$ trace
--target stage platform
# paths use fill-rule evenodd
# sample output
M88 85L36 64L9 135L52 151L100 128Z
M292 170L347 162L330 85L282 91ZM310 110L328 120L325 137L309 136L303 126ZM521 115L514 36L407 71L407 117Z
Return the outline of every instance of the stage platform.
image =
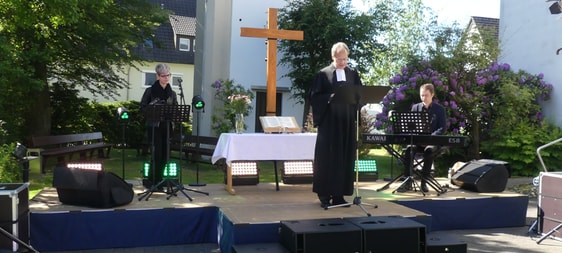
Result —
M41 252L188 244L216 243L223 252L230 252L233 246L254 243L279 243L279 226L281 221L382 216L399 216L409 218L426 226L426 232L460 229L477 229L525 226L529 196L506 191L499 193L476 193L449 186L446 193L438 195L432 190L424 196L419 192L391 193L399 184L393 184L385 191L376 191L388 182L380 180L373 182L359 182L358 193L361 198L362 207L356 205L323 210L310 184L292 185L280 184L280 190L276 192L274 183L261 183L257 185L235 187L237 195L230 195L221 183L192 188L210 195L189 191L185 191L194 201L188 199L180 193L168 199L165 193L155 193L147 200L139 201L136 197L130 204L110 209L100 209L60 204L55 188L47 188L30 201L30 223L31 245ZM134 181L135 193L141 193L143 189L139 181ZM438 179L442 185L451 185L446 179ZM345 198L352 202L355 195Z

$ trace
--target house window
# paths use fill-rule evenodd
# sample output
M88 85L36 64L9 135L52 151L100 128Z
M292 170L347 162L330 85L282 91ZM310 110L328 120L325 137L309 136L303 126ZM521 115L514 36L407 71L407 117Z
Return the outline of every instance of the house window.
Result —
M144 87L148 87L152 85L156 80L156 73L154 72L144 72ZM184 78L183 77L183 76L178 74L174 74L172 73L171 79L171 83L173 87L178 87L179 85L179 80Z
M189 51L190 49L190 40L186 38L179 38L179 50L182 51Z
M144 42L144 47L147 48L153 48L153 41L150 39L145 39Z

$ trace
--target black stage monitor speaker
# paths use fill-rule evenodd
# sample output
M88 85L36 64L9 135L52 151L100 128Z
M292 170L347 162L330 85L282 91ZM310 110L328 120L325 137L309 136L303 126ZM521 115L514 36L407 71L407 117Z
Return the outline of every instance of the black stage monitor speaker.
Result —
M65 204L102 208L107 208L124 205L130 203L134 197L134 193L132 186L113 173L104 171L85 169L60 167L56 167L54 171L53 181L53 185L57 190L59 201Z
M250 244L234 245L232 248L232 253L290 253L290 251L289 251L283 247L280 243L258 243L254 244Z
M422 224L407 218L396 216L374 216L370 217L344 218L346 220L362 229L362 252L395 252L422 253L426 253L426 227Z
M456 172L451 178L452 183L464 189L476 192L484 193L493 192L500 192L504 191L509 177L508 164L505 162L490 160L476 160L467 163Z
M467 243L461 240L449 235L443 234L437 235L427 234L427 253L467 253Z
M280 228L280 238L281 244L291 252L308 253L315 253L319 252L326 253L357 252L361 252L361 229L358 227L342 219L333 218L333 219L300 220L286 221L281 221Z

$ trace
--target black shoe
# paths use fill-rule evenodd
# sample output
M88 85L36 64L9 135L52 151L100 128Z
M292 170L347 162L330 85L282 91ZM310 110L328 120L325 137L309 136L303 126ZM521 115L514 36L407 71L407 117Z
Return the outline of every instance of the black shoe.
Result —
M318 197L320 201L321 204L320 205L322 208L327 209L330 205L330 197L328 196L324 196L318 195Z
M409 191L413 190L412 189L411 183L408 183L401 185L396 191L401 193Z
M350 204L342 197L344 196L339 196L335 197L332 197L332 205L345 205L341 207L347 207L351 206L347 204Z
M421 191L425 193L429 191L427 185L425 181L422 181L420 187Z

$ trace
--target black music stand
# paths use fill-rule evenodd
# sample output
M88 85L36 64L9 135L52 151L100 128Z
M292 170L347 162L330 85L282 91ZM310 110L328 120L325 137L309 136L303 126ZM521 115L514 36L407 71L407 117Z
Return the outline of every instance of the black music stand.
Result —
M393 194L399 189L409 184L413 186L414 191L420 190L425 197L425 194L415 180L413 176L414 169L413 159L414 161L415 150L413 140L413 135L427 134L431 134L429 119L429 116L427 112L396 112L392 114L391 119L393 122L393 130L395 134L402 134L410 136L410 154L409 169L410 173L396 189L392 192ZM400 176L403 177L404 175L404 171ZM403 158L403 163L405 162L405 158Z
M329 206L325 208L326 210L331 208L355 205L359 206L369 217L371 214L364 207L361 201L361 197L359 194L358 186L359 180L359 170L358 166L359 154L358 146L359 140L359 119L360 121L359 113L361 106L370 103L377 103L381 101L391 88L388 86L372 86L350 85L344 85L337 88L333 97L330 103L345 104L355 106L356 116L356 150L355 169L356 173L355 180L355 196L352 202L343 204ZM374 208L378 208L379 205L371 204Z
M424 180L431 187L439 194L446 192L436 180L432 177L425 177L413 169L420 165L423 161L414 163L415 159L415 145L413 142L415 135L431 135L429 116L426 112L395 112L389 116L394 125L392 125L394 134L404 135L409 139L410 153L409 169L410 175L404 179L402 183L392 192L394 194L399 189L409 184L413 185L413 190L416 191L420 190L424 197L425 193L421 189L413 177L414 173ZM385 146L386 149L394 156L401 160L403 164L407 162L405 157L393 149ZM377 190L380 191L387 189L392 184L404 177L404 172ZM434 157L438 155L442 149L435 151Z
M178 105L156 104L156 105L147 106L146 115L147 120L155 122L165 122L167 128L166 131L166 136L167 148L166 153L167 157L166 161L169 162L170 150L170 126L172 122L184 122L189 121L190 105ZM141 194L139 201L146 197L146 201L159 187L166 186L167 190L166 192L168 195L167 199L169 199L173 196L177 196L177 192L180 192L192 202L192 198L184 191L187 190L208 195L208 193L186 188L181 183L181 172L180 173L179 172L180 178L177 180L170 178L164 178L158 183L151 186L151 188ZM153 126L152 145L152 154L151 169L154 176L155 171L154 150L154 128Z

